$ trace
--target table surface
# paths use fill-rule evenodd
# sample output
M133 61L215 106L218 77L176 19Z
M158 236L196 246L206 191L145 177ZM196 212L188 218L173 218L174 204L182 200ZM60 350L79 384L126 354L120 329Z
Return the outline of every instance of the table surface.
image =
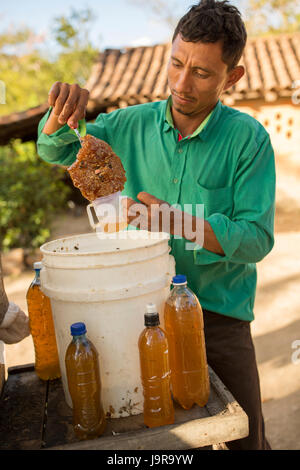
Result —
M0 401L0 450L35 449L130 450L177 450L198 449L220 443L242 438L248 436L248 418L246 414L211 368L209 368L210 382L211 387L209 401L205 407L194 406L189 410L184 410L175 403L175 424L149 429L143 424L143 414L122 418L108 419L105 433L100 438L86 441L79 441L74 434L72 423L72 410L65 402L61 379L50 381L42 381L36 375L33 364L8 368L8 377L3 389Z

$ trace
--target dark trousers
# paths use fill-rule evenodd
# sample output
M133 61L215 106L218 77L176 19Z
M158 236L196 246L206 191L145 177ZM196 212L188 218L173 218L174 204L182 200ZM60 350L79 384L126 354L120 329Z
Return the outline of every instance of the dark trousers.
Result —
M260 386L254 347L251 334L249 322L240 320L208 311L203 309L206 348L208 363L229 390L248 416L249 422L249 436L245 438L225 443L230 450L270 450L271 448L265 436L261 402Z

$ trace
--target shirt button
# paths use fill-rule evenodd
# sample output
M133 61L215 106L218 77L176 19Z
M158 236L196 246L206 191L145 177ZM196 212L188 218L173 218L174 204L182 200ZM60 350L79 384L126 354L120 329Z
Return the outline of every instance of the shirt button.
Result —
M179 148L178 151L178 153L183 153L183 149L181 148Z
M177 184L178 183L178 179L176 178L174 178L173 181L174 184Z

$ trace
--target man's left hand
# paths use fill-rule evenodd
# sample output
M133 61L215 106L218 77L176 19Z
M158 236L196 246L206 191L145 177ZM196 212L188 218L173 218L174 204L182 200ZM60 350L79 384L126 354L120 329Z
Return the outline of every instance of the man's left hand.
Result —
M199 218L182 211L172 206L167 202L156 197L146 192L141 192L136 196L141 203L138 203L134 200L130 198L125 198L123 205L127 218L128 224L135 226L141 230L145 230L155 232L165 232L176 236L183 237L187 240L202 246L206 249L224 257L224 252L213 231L208 221Z
M146 192L140 192L137 196L138 200L142 203L138 203L134 200L130 198L125 199L124 207L127 217L128 224L135 226L142 230L161 232L171 233L171 228L166 219L168 219L167 215L171 206L167 202L157 198L153 195ZM161 216L165 213L166 217Z

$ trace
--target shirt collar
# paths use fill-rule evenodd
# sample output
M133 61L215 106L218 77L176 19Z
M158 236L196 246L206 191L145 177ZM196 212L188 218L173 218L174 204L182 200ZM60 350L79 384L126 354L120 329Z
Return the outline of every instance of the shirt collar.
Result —
M218 119L220 115L222 104L220 100L218 100L217 104L210 113L199 126L194 132L191 137L198 137L202 139L202 140L206 140L212 128ZM164 127L163 128L164 132L168 132L171 128L175 129L174 126L171 110L172 101L172 97L170 95L166 102L165 115Z

